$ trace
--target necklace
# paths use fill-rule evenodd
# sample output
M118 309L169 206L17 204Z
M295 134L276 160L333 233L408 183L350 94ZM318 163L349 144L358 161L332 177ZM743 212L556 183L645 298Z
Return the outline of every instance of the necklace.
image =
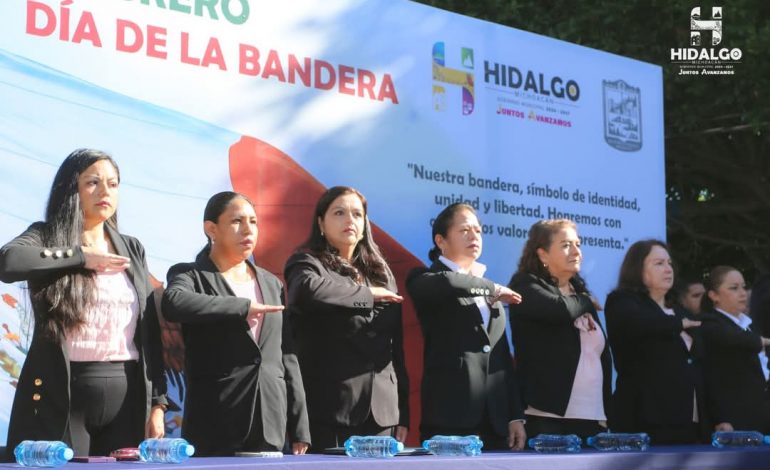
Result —
M102 239L97 241L84 239L83 237L82 242L82 246L92 248L100 248L104 251L109 251L110 243L108 239Z

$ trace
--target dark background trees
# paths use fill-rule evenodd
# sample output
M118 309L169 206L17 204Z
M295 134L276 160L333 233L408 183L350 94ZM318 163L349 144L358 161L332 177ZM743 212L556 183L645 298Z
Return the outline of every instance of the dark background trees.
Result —
M750 283L759 273L770 269L770 3L765 0L724 0L720 2L705 0L583 0L579 2L567 0L422 0L425 4L462 14L656 64L663 68L664 92L667 210L667 237L681 274L689 277L700 276L717 264L731 264L742 270ZM677 76L678 68L670 64L670 48L688 46L690 10L698 5L707 15L713 6L723 6L723 41L718 47L741 48L743 56L734 76Z

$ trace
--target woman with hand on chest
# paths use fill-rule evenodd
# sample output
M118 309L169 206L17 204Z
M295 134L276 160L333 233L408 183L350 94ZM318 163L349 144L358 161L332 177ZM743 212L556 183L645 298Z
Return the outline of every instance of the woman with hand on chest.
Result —
M712 270L707 280L707 292L703 299L702 325L701 329L706 346L704 367L708 406L716 431L755 430L766 434L770 433L770 402L768 398L768 359L765 352L770 340L752 329L752 319L745 314L748 297L744 279L739 270L729 266L718 266Z
M118 448L137 446L144 437L164 437L164 412L168 405L158 320L143 247L139 241L117 231L117 213L120 176L117 164L107 153L91 149L80 149L71 153L61 165L53 181L44 222L35 222L23 233L0 249L0 279L5 282L27 281L35 317L35 326L31 345L21 373L10 418L7 446L10 455L21 440L61 440L71 445L76 456L105 455Z
M364 196L354 188L338 186L329 189L322 195L316 206L308 239L287 261L284 272L288 291L288 306L297 332L299 357L305 382L314 450L320 452L325 448L341 446L350 435L391 435L402 442L406 439L409 418L408 399L409 387L404 357L401 300L393 275L373 239Z
M683 313L667 306L666 297L674 282L674 268L665 243L658 240L641 240L629 247L621 266L617 288L608 296L605 307L608 336L617 372L616 386L609 415L609 425L613 432L646 432L655 444L685 444L696 443L704 437L706 427L705 422L702 369L702 341L698 327L702 324Z
M459 202L444 208L433 221L432 232L433 247L429 253L431 267L415 268L407 277L407 289L414 302L424 338L424 369L421 393L422 403L421 438L427 439L436 434L463 435L480 435L486 449L523 449L526 439L518 385L514 374L513 363L506 333L506 314L503 303L516 304L522 301L520 294L483 276L487 267L477 261L483 251L482 228L473 207Z
M304 454L309 445L310 439L303 386L295 353L290 325L283 311L283 286L278 278L252 263L249 259L258 241L257 218L253 204L244 195L227 191L212 196L205 207L203 228L209 242L193 262L174 265L168 272L168 286L163 295L163 313L168 320L181 323L185 347L185 369L187 384L182 435L195 445L197 456L232 455L236 452L253 451L281 451L288 432L293 454Z

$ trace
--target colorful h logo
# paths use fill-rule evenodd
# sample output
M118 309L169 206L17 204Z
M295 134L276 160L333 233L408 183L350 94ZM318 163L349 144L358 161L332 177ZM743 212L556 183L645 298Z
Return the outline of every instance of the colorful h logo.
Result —
M701 7L694 7L691 11L691 18L690 22L691 35L690 46L702 46L701 31L712 31L712 36L711 46L715 46L721 43L722 36L722 7L712 7L712 20L701 20Z
M473 72L474 66L473 49L461 47L461 63L462 67L471 71L448 68L445 64L445 46L444 42L436 42L433 46L432 71L432 77L434 81L441 84L434 83L433 88L433 97L434 109L438 111L443 111L446 107L446 90L442 84L448 84L462 86L462 115L469 115L473 112L474 106L474 77Z

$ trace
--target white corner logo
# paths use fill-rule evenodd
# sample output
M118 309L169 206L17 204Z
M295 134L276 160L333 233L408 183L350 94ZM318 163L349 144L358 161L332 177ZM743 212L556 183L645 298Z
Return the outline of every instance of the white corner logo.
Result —
M723 18L723 7L715 6L711 8L710 16L706 17L702 15L701 7L693 7L690 12L690 28L689 47L670 48L670 62L678 67L678 75L693 75L697 76L712 75L735 75L735 64L739 64L742 57L742 50L738 48L718 47L723 42L725 22Z

